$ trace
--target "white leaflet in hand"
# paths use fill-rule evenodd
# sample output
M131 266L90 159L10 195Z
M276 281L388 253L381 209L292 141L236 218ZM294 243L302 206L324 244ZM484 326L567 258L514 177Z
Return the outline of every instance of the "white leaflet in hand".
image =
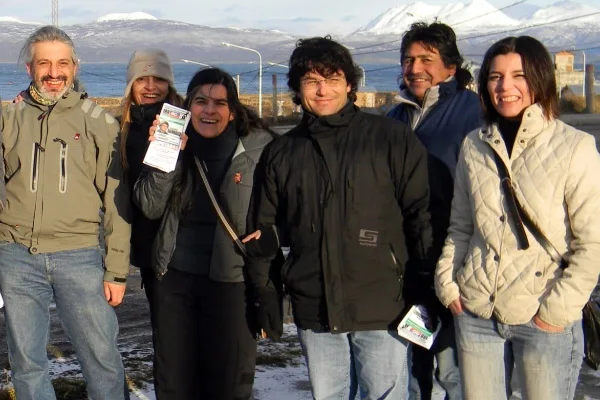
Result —
M170 172L174 170L176 165L180 150L181 140L181 136L185 131L191 116L190 111L176 107L165 102L161 110L159 118L160 122L154 134L155 139L150 144L144 159L142 163L152 166L165 172Z
M438 319L437 329L433 332L427 329L425 325L428 317L425 307L418 305L416 306L412 306L398 326L397 331L400 336L405 338L414 343L427 349L430 349L441 328L441 324Z
M3 299L0 293L0 308L2 308L4 304Z

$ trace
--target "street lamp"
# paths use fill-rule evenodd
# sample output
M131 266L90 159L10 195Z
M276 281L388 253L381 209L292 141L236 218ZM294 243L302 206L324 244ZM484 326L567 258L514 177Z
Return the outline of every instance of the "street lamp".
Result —
M192 60L181 58L180 60L184 62L184 63L188 63L195 64L207 67L212 67L212 65L207 64L200 62Z
M361 87L365 87L366 83L366 72L364 68L362 66L358 65L362 72L362 76L360 84ZM355 50L355 48L351 46L346 45L342 45L349 50Z
M259 51L254 49L225 42L222 42L222 46L223 45L227 47L232 47L253 52L257 54L259 58L259 71L258 75L259 79L258 87L259 93L259 98L258 113L260 118L262 118L262 57Z
M362 72L361 84L361 87L365 87L366 83L366 72L364 68L362 66L358 65L359 69L360 68Z

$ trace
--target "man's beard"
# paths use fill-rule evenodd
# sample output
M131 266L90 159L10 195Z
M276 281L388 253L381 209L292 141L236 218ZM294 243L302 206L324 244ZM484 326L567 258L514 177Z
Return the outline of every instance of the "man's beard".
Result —
M59 100L62 96L70 90L72 86L72 81L69 85L67 75L60 75L54 78L49 75L46 75L35 81L35 86L37 90L44 98L48 100L55 101ZM64 83L64 87L59 91L48 91L43 85L45 81L51 80L55 80L60 78Z

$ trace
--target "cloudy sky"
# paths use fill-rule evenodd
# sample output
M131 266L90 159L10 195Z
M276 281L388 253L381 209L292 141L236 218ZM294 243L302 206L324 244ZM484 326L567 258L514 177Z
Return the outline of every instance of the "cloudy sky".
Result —
M199 1L181 0L59 0L59 24L69 24L90 22L109 13L126 13L142 11L161 19L169 19L216 27L227 27L277 29L291 33L302 34L344 34L352 32L392 7L411 3L417 0L385 0L367 1L331 0L298 0L294 1L264 0L245 1L239 0ZM0 0L0 16L10 16L26 22L38 22L45 23L51 21L51 0ZM557 0L528 0L524 5L533 4L539 6L548 6ZM487 0L498 8L514 3L518 0ZM436 0L421 0L428 4L440 5L447 2ZM577 2L593 6L598 0L577 0ZM450 0L458 3L462 0Z

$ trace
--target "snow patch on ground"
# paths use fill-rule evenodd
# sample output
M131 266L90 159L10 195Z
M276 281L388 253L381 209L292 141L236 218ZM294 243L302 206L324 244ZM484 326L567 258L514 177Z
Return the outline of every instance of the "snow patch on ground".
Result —
M274 342L268 339L259 341L255 383L254 388L254 400L311 400L311 394L307 370L298 340L295 324L285 324L281 342ZM127 382L130 389L131 400L156 400L152 379L152 350L145 343L121 343L119 347L126 370ZM49 366L50 376L54 379L62 378L77 380L83 380L79 364L73 354L62 354L57 347L50 345L48 349L50 360ZM0 389L11 391L10 373L7 369L0 372Z

